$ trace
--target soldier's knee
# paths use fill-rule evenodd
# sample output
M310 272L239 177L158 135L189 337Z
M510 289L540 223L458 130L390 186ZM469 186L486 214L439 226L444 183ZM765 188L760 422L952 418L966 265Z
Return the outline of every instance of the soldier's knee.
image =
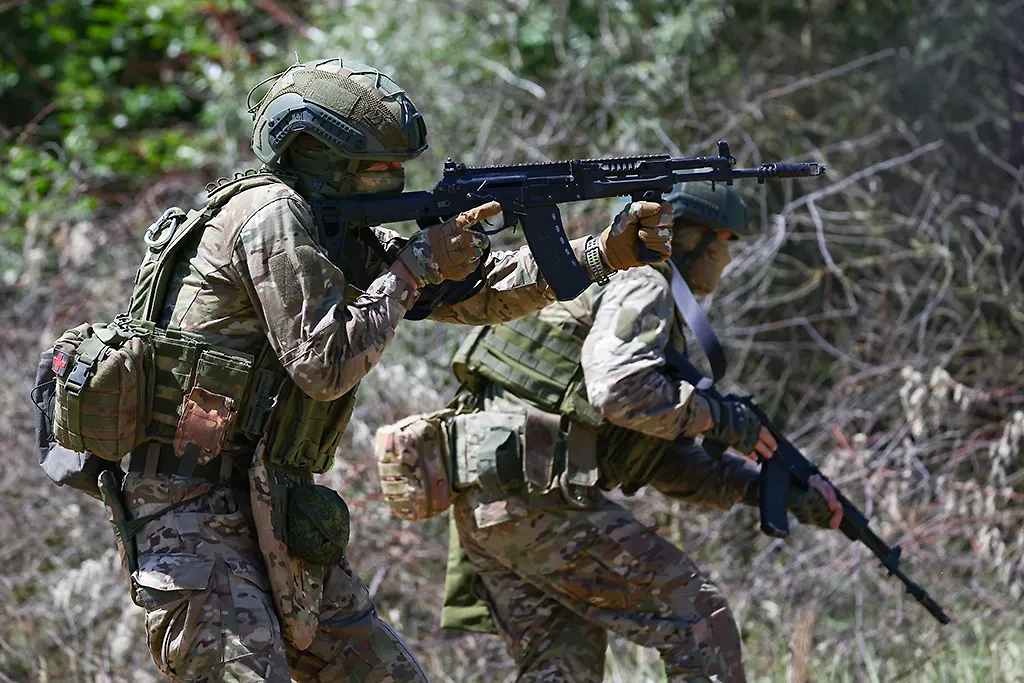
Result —
M687 642L667 648L662 648L661 653L669 680L690 683L745 683L745 676L742 660L742 641L734 618L723 598L718 609L711 609L697 622L690 627Z

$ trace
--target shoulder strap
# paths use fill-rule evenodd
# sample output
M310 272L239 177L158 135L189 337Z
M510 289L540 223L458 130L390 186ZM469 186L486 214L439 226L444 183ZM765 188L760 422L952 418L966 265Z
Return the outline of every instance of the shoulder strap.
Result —
M136 276L129 309L129 316L137 320L157 323L165 300L171 276L177 263L178 252L191 236L204 229L209 221L229 199L246 190L282 181L269 172L249 172L236 174L233 180L222 179L207 186L208 200L204 208L191 210L187 213L176 207L170 208L150 226L145 235L148 250Z

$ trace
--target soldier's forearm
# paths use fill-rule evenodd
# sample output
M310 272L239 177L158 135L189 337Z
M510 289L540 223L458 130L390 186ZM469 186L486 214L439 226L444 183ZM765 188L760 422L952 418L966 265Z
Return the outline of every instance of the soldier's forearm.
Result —
M278 353L281 363L304 393L317 400L333 400L350 391L379 361L385 349L393 339L395 329L417 297L417 292L392 272L386 270L372 284L368 291L349 304L339 301L329 308L328 312L313 328L312 333L291 349Z
M728 509L738 502L745 501L751 484L757 477L757 469L746 459L726 454L720 459L711 458L700 446L692 445L684 448L672 447L662 460L662 464L651 483L657 490L674 499L712 509Z
M535 312L555 301L555 294L541 274L534 258L526 246L518 250L497 252L491 254L484 269L485 285L477 294L458 304L452 305L441 305L435 308L429 317L434 320L453 323L475 325L500 324ZM579 238L570 242L573 252L581 259L586 238Z

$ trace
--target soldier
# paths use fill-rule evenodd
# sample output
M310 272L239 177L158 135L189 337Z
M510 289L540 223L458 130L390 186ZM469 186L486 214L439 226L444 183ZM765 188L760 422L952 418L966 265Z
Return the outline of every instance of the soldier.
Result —
M454 403L465 411L451 422L455 497L443 626L486 632L491 618L518 666L518 681L577 682L602 681L608 630L660 652L669 681L744 681L739 633L723 594L684 552L636 520L630 512L600 493L619 486L629 496L647 483L671 498L725 510L737 503L758 504L758 470L749 460L726 453L718 460L693 442L701 434L753 457L771 458L777 443L742 403L717 401L700 389L673 378L665 363L669 344L683 352L684 338L670 289L671 267L665 263L622 273L571 302L562 302L510 323L473 332L460 348L452 365L463 386ZM713 293L729 260L729 241L747 235L747 208L727 185L681 184L668 197L675 215L672 259L696 295ZM801 521L836 529L842 513L832 488L819 477L807 491L794 491L789 507Z
M162 240L163 222L150 229L151 250L178 248L165 293L140 269L131 310L142 300L157 328L171 330L157 349L153 420L166 419L174 439L148 440L132 450L123 488L123 510L112 510L129 559L134 600L145 607L149 648L159 670L179 681L426 681L418 661L374 610L365 585L338 552L348 540L345 505L312 485L312 474L328 469L351 412L357 385L381 357L401 320L425 291L442 282L464 278L476 269L488 244L487 236L469 229L501 208L491 202L419 232L407 241L385 228L353 232L342 268L328 260L320 244L310 200L402 191L404 163L427 149L425 125L412 102L389 77L369 67L332 59L294 65L279 76L255 108L252 146L264 169L212 187L200 229L181 242ZM528 250L491 253L482 265L483 289L461 302L434 306L431 319L456 323L501 323L537 310L556 300ZM639 266L639 243L665 256L670 252L670 207L643 201L629 206L628 217L596 236L572 241L581 263L589 249L602 257L587 268L594 281L617 269ZM196 378L179 417L175 409L175 383ZM168 357L163 350L175 339L184 340L180 356ZM307 543L306 533L322 533L327 541ZM251 375L229 374L252 363Z

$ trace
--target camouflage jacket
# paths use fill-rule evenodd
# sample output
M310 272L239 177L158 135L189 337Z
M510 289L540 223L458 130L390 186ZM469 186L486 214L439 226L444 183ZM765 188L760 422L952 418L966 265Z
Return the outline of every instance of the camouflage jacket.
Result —
M242 191L223 206L179 263L161 317L162 323L202 335L210 344L258 354L266 340L291 379L310 397L323 401L335 400L353 388L379 360L400 320L416 300L405 284L386 269L387 265L368 252L366 270L377 277L366 291L359 291L327 257L318 244L314 221L308 203L286 183L276 183ZM431 319L464 324L500 323L533 312L555 300L527 247L519 250L491 253L485 266L486 285L477 295L455 306L440 306L433 311ZM374 229L385 245L403 241L393 230ZM575 240L572 247L581 254L584 240Z

